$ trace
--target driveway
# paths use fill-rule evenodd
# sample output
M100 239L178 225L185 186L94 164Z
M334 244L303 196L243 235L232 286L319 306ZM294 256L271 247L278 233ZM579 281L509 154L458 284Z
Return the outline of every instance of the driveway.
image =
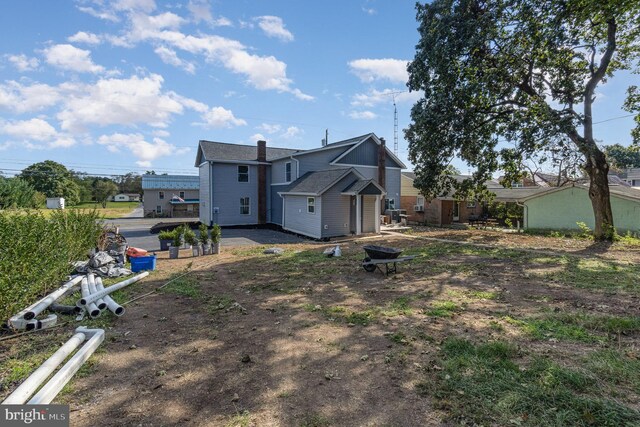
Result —
M107 223L119 226L121 234L126 238L129 245L152 251L160 251L160 246L157 234L150 234L150 228L159 222L167 223L168 222L183 223L186 219L176 219L166 218L158 219L136 218L121 218L107 221ZM235 246L262 245L272 245L303 242L305 240L297 236L277 231L265 229L224 229L223 227L221 245L226 247Z

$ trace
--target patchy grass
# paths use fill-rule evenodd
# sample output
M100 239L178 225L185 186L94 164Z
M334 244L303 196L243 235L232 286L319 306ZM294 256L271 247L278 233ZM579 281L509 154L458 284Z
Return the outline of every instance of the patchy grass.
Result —
M612 349L596 350L584 358L585 368L599 377L602 383L607 383L614 386L614 391L625 393L621 388L630 388L635 394L640 394L640 354L633 350L621 351Z
M331 423L329 419L325 417L318 414L309 414L304 417L300 423L300 427L327 427L331 425Z
M626 334L640 331L640 317L623 317L600 315L594 315L580 312L574 313L550 313L540 316L521 319L515 319L508 316L502 317L505 322L518 326L534 339L546 339L553 338L557 339L584 342L596 342L606 340L601 334Z
M454 302L450 301L441 301L439 302L433 302L431 309L427 310L426 313L427 315L437 317L449 317L453 316L457 312L462 309Z
M166 286L159 291L166 293L170 293L178 295L185 296L192 298L198 298L202 297L202 293L199 282L195 277L189 275L174 279Z
M416 390L419 394L434 397L437 407L448 412L448 420L465 425L496 425L551 426L567 425L578 426L627 426L640 424L640 413L608 398L598 385L596 377L590 373L567 368L543 358L534 358L528 363L520 361L517 347L504 342L488 342L477 345L465 340L453 338L445 341L441 349L439 363L442 369L431 378L416 385Z
M225 427L249 427L251 424L251 415L247 410L238 413L229 419L229 420L225 425Z

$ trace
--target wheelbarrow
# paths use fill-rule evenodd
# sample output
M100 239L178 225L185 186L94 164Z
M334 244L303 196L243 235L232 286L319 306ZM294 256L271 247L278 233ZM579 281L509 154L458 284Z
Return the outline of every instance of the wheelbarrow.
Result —
M393 273L397 273L397 264L400 263L409 261L415 258L415 256L408 256L400 257L402 250L393 248L374 245L367 245L363 247L367 255L361 263L366 272L374 272L377 268L384 274L388 275ZM382 270L381 265L385 264L385 271Z

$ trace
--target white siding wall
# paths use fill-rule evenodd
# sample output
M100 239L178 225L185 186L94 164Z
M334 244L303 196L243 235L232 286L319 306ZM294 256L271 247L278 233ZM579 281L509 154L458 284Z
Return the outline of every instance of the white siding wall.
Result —
M219 213L212 213L212 217L213 221L221 225L249 225L258 223L257 165L249 165L249 182L238 182L237 165L233 164L214 163L212 168L213 182L213 199L211 204L211 208L219 207ZM250 197L250 215L240 215L240 197Z
M316 238L321 238L322 201L320 196L315 198L315 214L311 214L307 212L307 196L298 196L286 195L285 214L283 228L301 234Z
M211 175L211 163L206 162L199 166L199 176L200 180L199 189L199 198L200 202L199 215L199 219L203 224L209 225L211 220L211 206L210 201L211 183L210 179Z

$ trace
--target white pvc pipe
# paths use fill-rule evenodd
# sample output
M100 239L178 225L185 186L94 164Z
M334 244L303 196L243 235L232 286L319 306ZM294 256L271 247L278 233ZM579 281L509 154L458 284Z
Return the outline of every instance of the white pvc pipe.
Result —
M125 312L125 308L120 305L116 302L108 295L103 298L103 299L107 305L108 309L113 312L117 316L122 316ZM97 290L100 291L104 290L104 285L103 285L101 277L96 277L95 282Z
M92 303L103 297L112 293L129 285L136 282L149 275L149 272L144 272L140 274L131 278L108 287L96 293L87 296L83 296L76 304L80 306L84 306Z
M90 274L87 274L89 293L94 295L97 291L96 283L95 281L95 277L93 273L88 273ZM98 309L103 310L108 306L102 298L95 301L96 306L97 304Z
M17 329L25 329L27 322L21 321L21 319L28 320L32 320L52 303L59 298L66 292L82 280L82 276L77 276L64 284L58 289L15 315L9 319L9 325Z
M26 326L25 330L33 330L46 329L54 326L57 322L57 315L53 314L49 314L45 319L40 320L36 319L32 319Z
M75 304L86 310L91 318L95 318L100 315L100 311L97 306L93 303L86 305ZM81 293L83 297L90 295L88 285L88 281L87 277L83 277L81 284Z
M84 333L79 332L74 335L35 371L13 392L1 403L3 404L24 404L38 388L53 372L86 338Z
M88 359L104 340L105 334L103 329L88 329L84 327L78 327L75 332L81 333L90 338L76 353L40 390L36 395L27 402L27 404L50 404L57 395L84 363Z

